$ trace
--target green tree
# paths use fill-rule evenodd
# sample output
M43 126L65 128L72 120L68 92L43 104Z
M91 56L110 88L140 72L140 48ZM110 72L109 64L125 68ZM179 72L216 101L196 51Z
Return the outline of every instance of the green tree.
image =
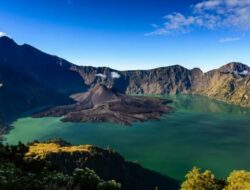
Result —
M191 171L190 170L186 176L185 175L186 180L182 183L181 188L181 190L219 190L221 189L219 185L218 185L214 175L213 175L211 171L207 170L205 172L201 173L199 168L194 167Z
M104 181L99 183L97 187L98 190L120 190L121 188L121 184L116 182L115 180L112 180L108 181Z
M240 171L233 171L229 176L227 179L227 184L225 188L222 190L250 190L250 172L249 172L242 170Z

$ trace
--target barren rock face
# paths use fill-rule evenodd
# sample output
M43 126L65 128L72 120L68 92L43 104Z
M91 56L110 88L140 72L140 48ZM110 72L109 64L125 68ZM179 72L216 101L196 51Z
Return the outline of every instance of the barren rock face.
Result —
M98 85L84 93L77 94L70 96L78 102L72 105L60 106L56 107L44 112L34 115L34 117L58 116L63 116L62 121L77 122L105 122L105 121L129 125L133 122L141 122L146 121L150 119L159 119L162 114L167 112L171 110L171 108L166 106L169 100L153 98L143 97L134 97L123 94L116 91L114 89L108 88L104 85Z

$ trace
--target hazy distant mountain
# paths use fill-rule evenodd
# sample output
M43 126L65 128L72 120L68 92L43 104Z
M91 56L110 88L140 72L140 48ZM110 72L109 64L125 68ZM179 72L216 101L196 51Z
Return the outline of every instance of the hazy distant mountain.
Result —
M7 37L0 37L0 102L1 106L0 113L0 122L8 120L18 116L24 112L41 107L54 104L64 104L69 101L68 96L73 93L84 92L99 83L104 84L117 90L129 94L194 94L202 94L231 103L246 106L250 106L250 68L246 65L239 63L230 63L221 67L221 68L204 73L198 68L190 70L178 65L148 70L126 71L119 71L104 67L79 66L72 64L61 58L44 53L26 44L22 45L18 45L11 39Z

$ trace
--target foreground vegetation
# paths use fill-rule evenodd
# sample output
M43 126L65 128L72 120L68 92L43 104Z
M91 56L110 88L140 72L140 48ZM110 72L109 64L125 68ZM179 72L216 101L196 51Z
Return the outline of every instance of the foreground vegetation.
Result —
M65 190L120 190L122 185L114 180L110 180L106 181L101 179L94 171L88 168L80 169L82 168L75 168L72 173L64 173L59 171L54 164L41 158L45 155L41 153L49 147L48 151L66 151L70 152L81 151L86 151L89 146L80 146L78 150L76 147L72 147L72 150L69 150L70 148L63 150L58 149L59 145L52 143L48 143L48 147L44 146L47 144L38 145L38 143L31 144L31 149L20 142L17 146L6 146L0 145L0 190L14 190L18 189L25 190L56 190L60 189ZM30 159L28 157L37 153L42 157L36 157L40 159Z
M146 169L135 163L126 161L117 153L111 149L103 149L89 145L72 146L72 145L62 140L58 139L45 142L34 142L27 145L20 143L14 146L0 145L0 190L14 190L18 189L27 190L97 190L152 190L156 189L173 190L178 189L179 185L179 182L175 180Z
M163 178L159 175L153 174L137 165L125 162L119 155L112 150L105 150L89 145L72 146L67 142L60 140L50 141L42 143L36 142L26 145L20 143L14 146L4 145L0 144L0 189L3 190L59 190L111 190L134 189L132 190L148 189L177 190L178 186L171 180L167 178ZM203 172L197 168L193 168L186 176L186 180L180 185L180 190L250 190L250 172L244 171L233 171L226 180L217 179L212 172L207 170ZM110 178L110 176L114 176L118 181ZM161 188L157 188L156 184L159 184ZM90 170L87 166L91 166ZM98 174L101 174L101 178Z
M211 171L207 170L203 172L201 172L199 168L194 167L186 176L186 180L183 182L181 186L181 190L250 190L250 172L244 171L245 170L237 171L233 171L226 180L222 180L216 179L214 175Z

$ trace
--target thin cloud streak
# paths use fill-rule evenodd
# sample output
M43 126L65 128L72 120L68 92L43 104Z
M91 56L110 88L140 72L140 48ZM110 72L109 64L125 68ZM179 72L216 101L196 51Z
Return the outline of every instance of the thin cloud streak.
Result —
M231 42L239 41L242 39L238 37L226 37L228 38L223 38L219 40L220 43L224 43Z

